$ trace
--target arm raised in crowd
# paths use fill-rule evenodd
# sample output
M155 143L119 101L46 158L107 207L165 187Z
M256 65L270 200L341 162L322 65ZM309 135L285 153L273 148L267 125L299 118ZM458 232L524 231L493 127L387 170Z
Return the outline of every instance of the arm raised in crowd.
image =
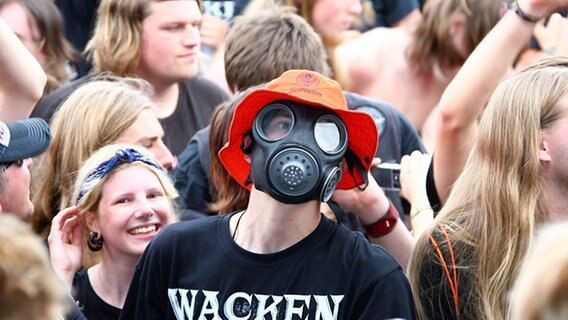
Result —
M28 117L37 102L41 97L43 93L47 78L40 64L35 58L18 39L5 22L0 17L0 60L0 74L2 78L0 82L0 119L3 121L12 121Z
M509 9L501 20L474 50L455 77L445 90L437 107L439 112L435 134L435 151L433 156L434 178L438 194L443 203L447 199L452 184L461 172L469 154L477 131L477 119L481 114L487 100L498 84L512 66L515 59L528 42L534 29L535 24L522 19ZM519 0L518 5L527 13L538 17L543 16L545 11L537 7L537 1Z

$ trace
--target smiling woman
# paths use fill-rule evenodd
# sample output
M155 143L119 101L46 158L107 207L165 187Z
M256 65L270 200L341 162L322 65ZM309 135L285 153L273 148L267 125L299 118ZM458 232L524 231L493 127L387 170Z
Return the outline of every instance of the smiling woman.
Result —
M46 236L50 228L51 220L61 210L73 205L72 192L77 172L84 161L99 148L110 143L123 143L141 146L147 148L159 164L168 169L174 167L175 161L171 153L162 140L164 132L153 110L155 104L150 100L151 89L145 81L133 78L101 77L83 85L70 95L56 113L51 124L53 139L48 149L38 162L33 171L33 201L35 208L31 219L34 230L41 235Z
M63 211L55 218L49 240L52 261L56 269L67 284L73 283L74 295L84 315L89 319L118 319L122 307L125 299L136 264L148 244L166 225L174 220L172 200L178 195L166 172L150 158L150 154L144 149L127 145L115 144L101 148L90 157L80 169L73 193L76 205ZM86 240L90 251L83 254L95 254L100 262L88 268L75 273L81 267L82 243Z

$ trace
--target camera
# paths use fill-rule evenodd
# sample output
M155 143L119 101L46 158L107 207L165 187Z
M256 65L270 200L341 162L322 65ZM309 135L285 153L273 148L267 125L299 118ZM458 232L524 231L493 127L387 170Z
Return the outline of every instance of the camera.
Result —
M382 163L377 166L371 168L371 173L382 189L386 191L400 191L400 164L396 163Z

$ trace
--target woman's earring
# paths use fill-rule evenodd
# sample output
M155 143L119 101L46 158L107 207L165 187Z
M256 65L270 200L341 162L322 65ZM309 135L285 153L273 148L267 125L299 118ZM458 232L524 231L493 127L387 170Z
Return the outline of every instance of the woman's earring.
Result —
M103 240L102 236L98 233L93 231L90 231L88 236L87 243L90 250L94 252L100 251L103 245Z

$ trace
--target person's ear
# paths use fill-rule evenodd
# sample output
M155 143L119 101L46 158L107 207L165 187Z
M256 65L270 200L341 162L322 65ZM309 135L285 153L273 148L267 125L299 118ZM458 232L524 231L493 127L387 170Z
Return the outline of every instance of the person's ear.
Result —
M88 211L83 214L85 225L87 226L88 230L100 233L100 228L99 221L97 218L95 213L90 211Z
M462 35L465 33L466 15L462 13L456 13L450 18L449 35L453 37L457 35Z
M547 139L547 134L542 132L540 134L540 139L538 153L538 157L539 161L544 162L550 162L551 160L551 156L549 152L549 149Z
M245 155L251 154L254 143L254 140L252 134L252 129L251 129L244 135L241 144L241 149Z
M460 55L464 55L464 58L466 58L468 53L465 42L467 32L466 27L466 15L462 13L455 13L450 20L450 25L448 31L449 34L452 39L453 44Z

